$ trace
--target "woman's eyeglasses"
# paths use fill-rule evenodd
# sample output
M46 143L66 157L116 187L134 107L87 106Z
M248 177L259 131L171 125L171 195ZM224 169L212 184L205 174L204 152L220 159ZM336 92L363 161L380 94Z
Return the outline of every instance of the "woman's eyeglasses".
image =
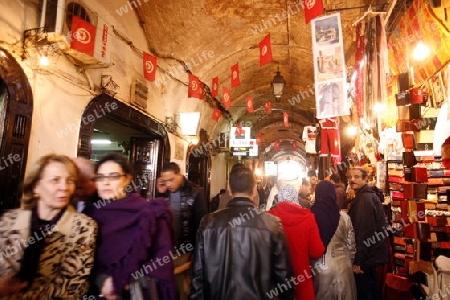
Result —
M97 175L94 177L94 181L98 182L102 182L106 180L112 181L116 181L120 179L120 177L126 176L128 175L124 174L112 173L114 174L104 175Z

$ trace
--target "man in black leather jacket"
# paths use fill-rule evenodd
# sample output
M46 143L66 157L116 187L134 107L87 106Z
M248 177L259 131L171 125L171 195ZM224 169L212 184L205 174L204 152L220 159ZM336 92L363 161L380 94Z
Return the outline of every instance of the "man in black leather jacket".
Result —
M377 282L376 267L388 262L388 251L386 223L384 211L381 201L375 191L367 185L368 174L365 168L357 167L350 169L350 186L357 193L348 212L351 219L355 234L356 252L353 267L357 289L357 299L377 300L380 299L380 293Z
M241 167L233 170L230 174L229 191L232 197L226 208L207 215L203 219L197 234L197 242L193 261L191 285L189 299L206 299L210 300L219 299L238 299L253 300L277 298L282 299L294 299L294 291L295 285L292 281L293 274L284 232L280 220L276 217L260 210L255 206L252 200L256 192L256 182L251 169Z
M176 163L172 162L162 167L161 176L157 181L157 189L159 194L168 198L173 215L173 228L176 244L173 253L181 253L181 255L176 255L174 262L177 288L178 290L178 299L182 300L187 298L187 294L184 278L187 270L189 269L192 253L190 252L185 253L185 249L191 252L194 247L197 229L203 216L207 214L207 205L204 194L203 188L189 181L181 173L180 168Z

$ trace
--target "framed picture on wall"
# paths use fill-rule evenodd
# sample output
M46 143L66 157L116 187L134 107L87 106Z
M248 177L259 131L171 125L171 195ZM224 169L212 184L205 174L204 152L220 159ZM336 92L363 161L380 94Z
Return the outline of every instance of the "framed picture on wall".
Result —
M442 105L445 101L446 97L446 92L445 87L443 83L441 72L439 72L439 73L433 76L429 81L430 89L429 89L432 94L432 106L438 108L442 106Z

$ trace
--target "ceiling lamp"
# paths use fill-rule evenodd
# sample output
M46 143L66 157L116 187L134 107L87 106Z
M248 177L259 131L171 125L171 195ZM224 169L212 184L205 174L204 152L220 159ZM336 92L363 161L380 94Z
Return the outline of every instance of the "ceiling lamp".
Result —
M277 73L274 77L271 84L272 86L273 94L276 100L276 101L280 101L282 96L283 91L285 84L286 83L284 79L281 75L278 66L278 70Z

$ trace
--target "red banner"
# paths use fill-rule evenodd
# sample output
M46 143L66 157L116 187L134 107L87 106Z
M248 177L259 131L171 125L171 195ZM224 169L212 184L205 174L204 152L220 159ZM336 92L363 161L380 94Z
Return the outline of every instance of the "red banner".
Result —
M289 127L289 116L287 112L283 112L283 123L285 127Z
M269 114L271 113L271 102L267 101L269 102L266 102L264 106L265 108L266 113Z
M188 91L188 98L200 98L200 82L198 78L194 75L190 73L188 75L189 80Z
M229 89L225 87L223 87L223 103L226 108L230 107L231 105L231 93Z
M157 58L145 52L143 52L143 72L144 76L148 81L153 82L155 81L157 65Z
M292 140L291 147L292 145L292 150L295 151L298 149L298 144L296 140L294 140L293 142Z
M95 43L96 27L93 25L76 16L73 16L72 23L72 29L71 27L72 35L71 48L80 52L93 56L95 47Z
M251 96L247 96L246 99L246 104L247 110L249 113L253 113L254 111L254 105L253 98Z
M256 138L256 144L259 146L261 146L262 142L262 136L261 135L257 135Z
M245 134L245 130L243 130L242 126L239 122L236 126L235 135L237 137L244 136Z
M204 83L200 82L199 87L199 99L204 99L205 94L204 87Z
M221 115L221 111L217 108L216 107L213 111L212 118L214 120L217 122L219 119Z
M218 85L219 85L218 81L218 77L216 77L212 79L212 97L216 97L218 94Z
M236 64L231 67L231 86L234 87L235 87L240 85L239 70L239 66L237 62Z
M322 0L303 0L304 7L305 11L305 23L307 24L313 19L324 13L324 10Z
M259 43L260 51L260 67L261 67L267 63L271 62L273 60L272 55L270 38L270 34L269 34Z
M275 151L279 151L280 149L280 144L279 140L275 140L274 145L274 149Z

